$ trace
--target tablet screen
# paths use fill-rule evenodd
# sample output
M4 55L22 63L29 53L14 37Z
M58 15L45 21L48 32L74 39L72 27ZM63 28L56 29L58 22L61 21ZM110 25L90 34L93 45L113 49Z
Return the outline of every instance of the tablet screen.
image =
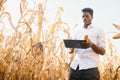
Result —
M69 40L65 39L67 40L63 40L66 48L81 48L86 49L84 48L81 46L80 47L80 42L86 42L86 40Z

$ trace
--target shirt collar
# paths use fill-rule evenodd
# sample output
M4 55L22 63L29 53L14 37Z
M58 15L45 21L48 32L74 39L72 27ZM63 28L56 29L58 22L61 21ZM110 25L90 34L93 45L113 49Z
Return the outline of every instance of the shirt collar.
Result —
M93 25L91 23L90 26L89 24L87 28L83 28L85 29L89 29L93 27Z

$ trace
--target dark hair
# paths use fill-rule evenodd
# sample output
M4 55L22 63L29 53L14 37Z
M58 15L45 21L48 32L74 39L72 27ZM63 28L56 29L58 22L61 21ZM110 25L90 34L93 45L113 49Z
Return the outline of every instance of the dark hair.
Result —
M89 8L84 8L83 7L82 12L89 12L92 17L93 15L93 9Z

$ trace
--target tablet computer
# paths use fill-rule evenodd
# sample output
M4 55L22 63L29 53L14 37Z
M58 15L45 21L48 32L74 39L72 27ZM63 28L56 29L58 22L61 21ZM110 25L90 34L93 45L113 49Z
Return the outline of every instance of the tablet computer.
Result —
M80 46L80 42L86 42L86 40L69 40L65 39L63 40L66 48L77 48L86 49L84 47Z

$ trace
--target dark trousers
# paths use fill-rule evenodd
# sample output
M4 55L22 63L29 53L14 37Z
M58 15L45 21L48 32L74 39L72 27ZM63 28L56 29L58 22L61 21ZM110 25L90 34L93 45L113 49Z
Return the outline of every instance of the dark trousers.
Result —
M79 70L78 66L76 70L73 70L71 67L70 72L70 79L68 80L100 80L99 72L97 67L95 68L88 69L84 70Z

